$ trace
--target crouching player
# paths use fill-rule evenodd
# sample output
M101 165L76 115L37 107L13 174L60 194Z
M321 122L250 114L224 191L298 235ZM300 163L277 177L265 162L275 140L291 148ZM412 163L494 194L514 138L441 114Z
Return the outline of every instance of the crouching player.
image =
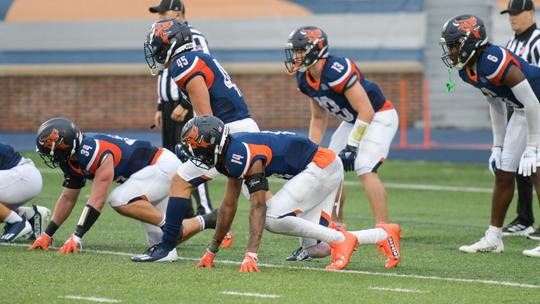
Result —
M52 236L70 214L87 179L93 180L91 192L74 232L60 249L59 253L77 253L81 248L81 239L99 217L104 204L108 202L118 213L142 221L150 245L157 243L161 237L168 192L170 181L181 161L173 153L165 149L152 146L149 142L102 134L84 134L69 120L62 118L54 118L43 123L38 131L36 141L38 152L46 164L53 168L59 166L64 174L64 189L56 204L52 220L43 234L30 246L29 251L38 248L47 250L52 241ZM186 220L182 223L184 230L183 240L206 228L214 228L216 212ZM106 197L114 180L120 184Z
M42 178L40 173L31 159L25 158L18 153L9 145L0 142L0 221L5 222L4 231L0 239L0 243L9 243L28 235L33 239L34 235L33 232L39 236L42 227L50 214L50 210L41 206L25 207L24 204L37 196L40 192L42 188Z
M275 233L321 240L328 243L332 249L332 263L326 269L337 270L345 268L358 241L354 235L343 229L335 230L318 224L320 216L324 213L328 216L332 209L335 196L342 180L343 168L340 161L332 151L318 146L307 139L287 132L234 133L230 135L227 127L218 118L210 116L200 116L188 121L182 132L182 141L192 162L201 167L214 168L219 172L229 177L226 190L218 215L218 225L212 242L197 267L213 267L213 260L226 233L229 229L235 215L243 181L250 192L250 234L246 253L240 271L245 272L258 272L257 255L263 228ZM176 188L179 199L187 199L191 191L200 183L213 177L194 178L180 166L178 174L173 180L171 189ZM291 179L272 198L267 201L268 182L266 177L275 174ZM176 236L164 234L164 241L159 245L166 250L171 246L170 241Z

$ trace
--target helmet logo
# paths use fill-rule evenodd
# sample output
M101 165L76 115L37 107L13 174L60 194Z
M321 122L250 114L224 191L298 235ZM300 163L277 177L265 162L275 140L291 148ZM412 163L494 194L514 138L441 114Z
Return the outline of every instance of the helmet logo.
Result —
M173 26L173 21L169 21L167 22L163 22L155 24L154 33L154 35L159 37L161 38L163 42L168 44L170 42L168 36L170 33L169 29Z
M59 133L59 131L55 128L53 128L50 134L39 139L39 143L45 147L45 148L50 149L53 147L53 143L55 148L62 149L67 149L70 147L65 143L63 142L63 138L60 138Z
M199 132L198 127L194 126L193 126L189 132L189 133L182 137L182 141L189 145L193 148L207 148L210 146L209 143L205 142L203 135L199 134Z
M458 27L458 29L468 33L468 32L472 33L475 38L479 39L481 36L480 31L480 27L477 23L477 18L473 16L470 16L470 17L464 20L454 20L454 25Z

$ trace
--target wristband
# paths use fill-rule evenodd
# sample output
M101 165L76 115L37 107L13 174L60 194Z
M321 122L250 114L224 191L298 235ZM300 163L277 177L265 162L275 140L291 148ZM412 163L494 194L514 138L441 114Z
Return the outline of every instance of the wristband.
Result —
M369 123L367 123L357 118L351 131L348 138L347 144L354 147L358 147L369 125Z

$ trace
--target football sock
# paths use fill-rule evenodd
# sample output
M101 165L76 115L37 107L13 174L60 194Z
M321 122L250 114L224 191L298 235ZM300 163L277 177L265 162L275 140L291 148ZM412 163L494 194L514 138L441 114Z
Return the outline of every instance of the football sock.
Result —
M502 237L502 228L497 227L493 226L490 225L486 233L486 237L491 240L496 239L501 239Z
M201 216L203 222L201 231L202 230L207 229L215 229L217 221L217 217L218 209L215 209L208 213Z
M6 217L4 221L10 224L15 224L13 223L19 222L23 220L18 214L13 211L11 211L7 217Z
M374 229L369 229L357 231L349 231L349 232L357 237L359 243L362 244L375 244L378 242L382 241L387 238L387 233L384 229L380 228L372 228Z
M166 216L164 215L162 219L158 225L157 226L161 228L163 228L163 227L165 224L166 220Z
M200 231L206 230L205 229L205 221L203 217L204 216L199 215L195 217L199 221L200 227Z
M181 224L185 216L187 211L190 204L189 199L182 198L178 197L169 197L168 205L167 207L165 219L165 224L163 228L163 233L162 242L164 246L168 247L169 251L176 247L177 240L181 232Z
M331 254L331 248L328 243L322 242L319 243L305 249L308 253L311 258L322 258L327 256Z
M286 235L297 236L319 240L329 243L330 242L341 242L345 240L343 233L311 222L304 219L293 216L286 216L281 218L267 218L266 222L268 230L272 231L272 232Z

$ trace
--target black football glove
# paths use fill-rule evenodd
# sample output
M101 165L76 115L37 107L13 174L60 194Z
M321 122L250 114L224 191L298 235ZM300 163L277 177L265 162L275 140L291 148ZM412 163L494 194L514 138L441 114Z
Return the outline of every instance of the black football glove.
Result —
M355 160L357 152L357 148L353 146L349 145L348 145L339 153L338 157L339 156L343 164L344 170L347 171L353 171L354 169Z

